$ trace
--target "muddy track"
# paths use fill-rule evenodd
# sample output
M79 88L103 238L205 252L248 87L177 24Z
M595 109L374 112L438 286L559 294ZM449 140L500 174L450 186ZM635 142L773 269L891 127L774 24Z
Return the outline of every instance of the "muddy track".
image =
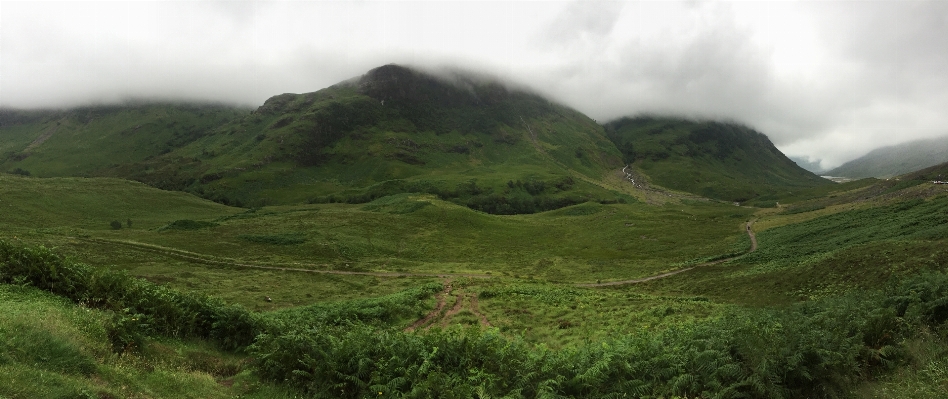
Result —
M464 301L467 297L465 294L461 293L457 295L457 296L454 304L452 308L446 312L440 321L441 327L447 327L448 321L462 310ZM433 322L432 325L429 325L429 328L435 324Z
M751 248L744 254L731 257L710 262L703 263L686 268L676 270L657 275L635 279L598 283L576 284L576 286L583 287L597 287L614 286L639 283L668 277L688 271L698 267L714 265L733 260L739 257L757 250L758 245L755 234L752 229L752 225L757 220L746 222L746 231L751 241Z
M103 244L115 244L130 247L144 251L151 252L196 263L218 266L299 272L342 275L362 275L380 277L437 277L446 278L450 277L491 278L494 276L480 274L431 273L383 272L353 271L337 270L325 270L262 264L256 264L240 263L234 260L224 259L212 259L200 254L147 244L125 241L83 237L69 237L73 239ZM313 264L299 264L315 267L320 266Z
M486 316L480 312L478 302L478 297L476 293L471 295L470 300L471 300L470 304L472 313L477 316L480 321L481 327L492 327L488 320Z
M446 297L452 293L450 282L445 281L445 290L437 294L438 305L430 312L415 322L403 331L410 332L420 329L428 330L436 326L443 328L447 328L451 319L465 309L471 312L478 320L480 326L485 328L492 327L485 315L480 312L476 293L457 292L453 306L445 312L444 310L447 303Z
M415 322L410 326L404 329L405 332L411 332L415 330L431 323L440 315L446 304L446 296L450 294L452 290L452 286L449 281L445 281L444 284L445 289L436 295L437 301L437 305L434 310L433 310L423 317Z

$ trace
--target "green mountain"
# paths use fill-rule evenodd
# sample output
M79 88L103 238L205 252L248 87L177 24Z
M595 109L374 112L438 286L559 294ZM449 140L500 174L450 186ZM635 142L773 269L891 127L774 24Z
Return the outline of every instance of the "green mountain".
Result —
M948 136L934 139L919 140L892 146L885 147L874 150L859 158L855 159L827 172L828 175L855 178L875 177L880 178L887 178L907 173L948 161Z
M832 183L800 167L777 149L765 135L745 126L731 123L642 116L633 118L624 118L605 124L608 135L623 154L623 160L637 171L643 172L654 184L711 198L739 202L750 201L762 205L788 195L794 190Z
M369 71L366 75L313 93L275 95L251 115L223 126L218 132L171 154L209 161L214 165L200 179L205 194L268 203L345 201L363 202L385 195L403 192L427 192L493 213L528 213L612 195L580 181L583 177L595 180L620 164L620 156L599 125L577 111L552 103L543 97L463 74L439 77L391 64Z
M123 105L105 106L90 106L67 110L41 110L25 111L4 109L0 111L0 171L11 171L43 177L82 176L109 176L117 166L144 162L162 154L167 154L207 134L225 122L249 113L249 110L220 105L206 104L128 103Z
M134 179L160 188L187 191L227 204L254 206L306 202L366 202L381 196L404 192L426 192L491 213L529 213L591 200L616 201L615 194L586 181L596 182L608 171L621 166L620 155L599 125L583 114L521 89L510 88L496 81L461 73L435 75L389 64L362 76L313 93L276 95L252 112L232 108L159 105L82 110L34 115L7 111L0 136L6 156L0 170L25 171L41 176L107 176Z

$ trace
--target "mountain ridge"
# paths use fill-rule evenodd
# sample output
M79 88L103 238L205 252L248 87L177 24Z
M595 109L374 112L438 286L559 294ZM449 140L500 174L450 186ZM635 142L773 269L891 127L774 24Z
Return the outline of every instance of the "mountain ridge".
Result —
M869 177L888 178L908 173L936 165L948 161L948 135L937 138L918 140L891 146L882 147L869 152L865 155L826 172L828 175L852 178L864 178Z
M629 142L617 139L616 128L631 117L601 125L582 113L545 98L526 88L480 75L454 71L430 72L389 64L315 92L275 94L254 110L222 105L150 104L90 107L61 111L7 111L0 113L0 170L31 173L37 176L103 176L137 180L162 189L185 191L229 205L256 206L310 202L365 202L382 196L406 192L422 192L490 213L530 213L587 201L608 202L632 200L595 182L623 166ZM788 171L797 168L759 132L738 137L726 132L748 128L717 122L704 122L691 140L661 144L653 155L678 153L673 147L684 144L682 156L701 156L711 181L735 181L749 177L736 172L745 160L729 156L731 149L747 154L757 151L773 152L770 166L756 163L773 175L767 190L694 190L693 185L676 184L662 175L704 173L697 169L646 157L636 163L658 184L720 200L741 201L778 196L777 186L797 187L809 177ZM760 142L742 149L745 140ZM693 128L681 125L671 130Z

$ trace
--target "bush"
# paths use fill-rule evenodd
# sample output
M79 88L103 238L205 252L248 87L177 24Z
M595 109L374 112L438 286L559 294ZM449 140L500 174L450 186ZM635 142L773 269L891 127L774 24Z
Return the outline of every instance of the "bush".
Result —
M122 224L121 222L117 220L114 220L110 222L110 227L114 230L118 230L122 228Z

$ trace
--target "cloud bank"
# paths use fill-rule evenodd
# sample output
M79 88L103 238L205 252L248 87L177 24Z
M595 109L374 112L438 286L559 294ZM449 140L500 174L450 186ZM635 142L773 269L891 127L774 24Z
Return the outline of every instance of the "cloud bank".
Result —
M644 112L741 121L767 134L786 153L822 161L824 167L832 167L881 146L948 134L948 6L948 2L465 2L237 2L84 2L50 3L0 2L0 107L59 107L136 98L205 100L257 106L276 93L315 91L384 64L399 63L429 67L452 66L491 73L524 84L601 121Z

